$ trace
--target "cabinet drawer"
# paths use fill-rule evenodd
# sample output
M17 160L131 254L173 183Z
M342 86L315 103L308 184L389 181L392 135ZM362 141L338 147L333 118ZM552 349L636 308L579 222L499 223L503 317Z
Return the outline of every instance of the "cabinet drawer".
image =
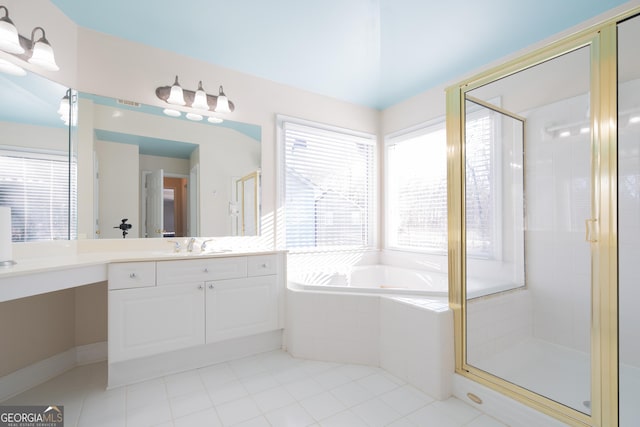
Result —
M248 272L248 276L259 276L277 274L277 255L262 255L260 256L251 256L247 258Z
M138 288L143 287L155 286L156 282L156 262L132 262L130 263L121 263L109 264L108 269L108 286L109 290L120 289Z
M247 276L247 257L229 257L227 258L215 258L192 260L187 260L165 261L157 262L157 285L165 285L196 281L220 280L224 279L241 278Z

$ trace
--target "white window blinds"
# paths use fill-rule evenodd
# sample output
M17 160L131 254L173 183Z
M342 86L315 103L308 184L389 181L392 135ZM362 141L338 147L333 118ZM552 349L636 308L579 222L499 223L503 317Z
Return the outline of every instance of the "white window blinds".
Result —
M466 248L469 255L480 257L492 258L498 237L496 223L496 190L493 186L496 182L495 169L497 164L495 157L497 140L497 114L486 108L482 108L477 111L467 114L466 127L465 155L466 169L466 192L465 196L466 212ZM467 102L469 112L478 107Z
M446 253L447 247L447 177L446 134L443 122L409 134L389 139L386 146L387 206L387 232L388 246L392 248L412 250L424 250L432 252Z
M374 160L375 140L373 136L359 135L284 120L281 124L284 151L283 160L286 247L291 250L332 250L368 247L373 244L374 172Z
M447 250L447 163L445 123L441 122L410 133L388 139L386 146L386 215L387 247L394 249L422 251L445 254ZM482 110L467 117L466 164L466 198L467 252L472 256L485 258L494 257L495 242L499 238L495 222L496 198L494 186L496 161L495 154L497 117L490 110Z
M12 211L12 241L19 242L59 239L67 239L75 237L75 214L70 216L70 201L75 206L75 191L71 198L69 189L70 175L69 161L66 155L40 155L29 153L6 151L0 151L0 206L10 206ZM70 235L69 229L74 230Z

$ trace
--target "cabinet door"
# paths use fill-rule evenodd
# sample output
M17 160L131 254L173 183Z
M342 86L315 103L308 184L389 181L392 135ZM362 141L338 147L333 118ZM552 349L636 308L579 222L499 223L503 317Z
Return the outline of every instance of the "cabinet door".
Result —
M141 357L183 348L204 343L204 285L202 282L171 286L109 291L109 340L108 349L110 362Z
M207 282L206 297L206 332L207 342L212 342L264 332L277 329L278 321L277 275Z

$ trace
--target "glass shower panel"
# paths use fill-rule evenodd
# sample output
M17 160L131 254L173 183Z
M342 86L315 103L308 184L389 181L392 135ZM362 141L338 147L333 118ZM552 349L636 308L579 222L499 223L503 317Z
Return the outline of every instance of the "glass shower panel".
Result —
M585 220L591 218L591 180L590 47L583 47L470 91L466 92L465 137L466 335L465 348L467 365L586 414L590 414L591 386L591 247L585 240Z
M640 49L637 43L640 38L640 17L636 17L618 25L618 211L619 313L619 426L630 427L640 425L640 353L640 312L636 306L640 300L640 201Z

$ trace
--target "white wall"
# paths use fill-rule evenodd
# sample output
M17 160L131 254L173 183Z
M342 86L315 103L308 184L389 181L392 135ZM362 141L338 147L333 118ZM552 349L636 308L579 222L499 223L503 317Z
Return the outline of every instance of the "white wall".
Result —
M8 146L30 148L68 153L68 130L64 128L58 128L43 126L39 126L13 122L4 122L0 121L0 147Z
M175 174L188 176L189 172L189 167L190 161L187 159L174 158L151 155L146 155L140 154L139 158L140 162L140 171L150 171L159 169L163 169L165 174Z
M78 158L83 160L78 162L78 178L77 182L78 200L78 235L79 239L99 237L95 233L95 201L99 196L94 194L95 171L94 168L94 142L95 136L93 123L94 121L93 114L82 114L77 119L77 150ZM93 102L87 99L78 99L78 110L87 110L91 111L93 107Z
M99 220L100 238L122 238L122 230L112 228L117 227L123 218L127 218L133 226L127 238L139 237L142 227L138 222L139 214L139 162L138 147L133 145L99 141L95 141L95 150L100 164L99 195ZM117 167L101 167L108 164L117 165Z

